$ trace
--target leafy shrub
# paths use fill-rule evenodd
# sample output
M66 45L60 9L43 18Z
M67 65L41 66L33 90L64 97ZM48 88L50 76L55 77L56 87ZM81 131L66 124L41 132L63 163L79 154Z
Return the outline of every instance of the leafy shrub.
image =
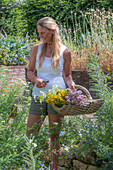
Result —
M71 28L73 31L75 26L72 21L72 15L75 20L75 13L77 14L76 17L77 21L80 21L82 29L84 29L84 23L82 15L80 12L81 11L87 11L91 8L94 7L94 9L98 8L99 9L105 8L105 9L107 12L109 8L112 9L113 7L112 3L109 1L113 1L111 0L96 1L82 0L78 0L74 1L70 0L59 0L61 1L57 0L53 1L49 0L27 0L22 5L23 10L24 12L23 17L27 22L28 26L26 29L27 32L29 32L30 37L34 31L37 32L36 29L36 24L38 20L46 16L53 17L58 24L62 23L64 26L65 24L68 29ZM79 22L78 23L79 25Z
M30 36L35 32L36 34L36 21L45 16L49 16L54 18L57 22L57 23L61 23L66 24L68 20L67 28L71 27L73 27L73 22L72 24L71 18L72 12L75 13L76 11L77 15L77 20L81 19L82 27L84 25L80 11L86 11L94 6L95 10L97 8L101 9L104 8L107 12L109 8L113 10L113 5L112 0L95 1L83 0L75 0L77 1L71 0L54 0L56 1L48 0L27 0L18 2L17 5L14 5L15 0L12 0L11 6L9 8L9 2L5 0L1 0L0 3L1 7L0 20L0 30L1 32L4 28L8 35L12 35L17 36L15 35L25 36L28 31ZM8 5L8 9L6 8L1 8L3 7L7 7ZM5 17L2 16L6 15L5 16Z
M27 64L27 62L25 58L25 54L29 54L30 52L29 50L25 39L22 40L17 37L7 37L6 35L6 37L2 35L1 37L0 46L0 60L1 64L6 65L23 65Z

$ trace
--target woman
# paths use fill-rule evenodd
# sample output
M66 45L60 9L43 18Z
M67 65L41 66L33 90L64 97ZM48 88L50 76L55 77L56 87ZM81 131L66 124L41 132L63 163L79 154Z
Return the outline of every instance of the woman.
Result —
M52 18L48 17L44 17L37 22L37 28L39 35L43 42L40 44L35 45L32 49L30 61L28 67L28 72L27 74L29 79L35 83L35 85L33 89L32 96L36 95L37 96L41 95L40 94L40 90L43 91L47 91L52 88L53 85L58 84L56 85L60 85L65 88L65 82L69 88L74 88L75 84L72 79L71 72L71 54L70 50L65 47L61 42L60 36L59 35L59 31L58 27L56 23ZM54 128L54 125L55 121L58 125L58 129L61 125L61 121L63 117L63 116L59 115L52 107L50 104L42 103L41 105L39 101L35 102L33 97L32 97L30 110L29 113L27 125L27 134L29 135L34 132L34 130L35 129L38 132L46 116L47 115L48 115L49 123L49 127L50 129ZM57 154L51 152L51 159L53 162L51 165L51 170L55 169L56 170L57 170L57 163L58 162L54 161L58 157L59 153L58 150L60 149L59 136L59 132L55 134L51 132L51 147L57 151ZM35 73L35 68L37 71L37 76L35 76L34 71ZM45 78L49 80L48 84L47 82L46 84ZM42 113L44 116L42 121L41 117ZM33 126L34 128L33 130L32 128ZM63 77L62 75L63 72Z

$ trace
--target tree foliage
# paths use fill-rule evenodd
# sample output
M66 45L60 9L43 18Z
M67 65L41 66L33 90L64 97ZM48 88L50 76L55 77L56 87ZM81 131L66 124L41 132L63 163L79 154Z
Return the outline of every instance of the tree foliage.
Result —
M94 9L98 8L100 9L105 8L105 9L107 12L109 8L112 9L113 9L113 5L112 0L93 0L95 1L89 0L26 0L20 1L20 2L16 0L1 0L0 5L1 10L0 17L0 28L2 31L3 27L4 27L7 33L10 34L16 35L17 34L21 34L25 36L27 32L31 35L34 33L36 33L36 24L39 19L46 16L53 17L58 24L61 23L67 26L68 27L73 27L72 18L76 17L74 15L76 12L76 16L78 20L81 20L81 15L80 11L88 11L88 9L94 8ZM9 4L13 4L14 2L19 2L18 6L14 8L11 8L8 10L3 11L3 8L1 7L5 7L9 5ZM5 18L3 17L3 13L4 11ZM68 22L68 26L67 24ZM20 31L21 29L21 33Z
M2 0L0 3L0 29L3 34L3 30L9 35L14 35L14 36L18 35L22 35L22 33L24 30L25 24L26 26L24 19L22 19L22 8L21 10L22 5L19 1L15 0Z

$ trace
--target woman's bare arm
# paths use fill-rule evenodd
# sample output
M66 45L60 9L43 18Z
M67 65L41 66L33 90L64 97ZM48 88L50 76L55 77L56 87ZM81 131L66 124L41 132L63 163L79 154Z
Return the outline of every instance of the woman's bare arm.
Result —
M35 77L35 72L36 58L38 49L38 45L35 45L32 49L31 53L30 62L29 60L27 75L30 80L35 83L38 88L44 87L46 85L43 81L43 79L41 79L36 76Z
M34 79L38 77L35 76L35 71L36 57L38 49L38 45L35 45L32 49L31 54L30 61L29 61L27 75L28 77L31 81L36 82L33 80L36 80Z
M75 89L75 84L72 78L71 71L71 51L68 49L67 48L64 52L63 56L64 60L64 62L63 75L65 83L69 86L68 87L73 89L74 87Z

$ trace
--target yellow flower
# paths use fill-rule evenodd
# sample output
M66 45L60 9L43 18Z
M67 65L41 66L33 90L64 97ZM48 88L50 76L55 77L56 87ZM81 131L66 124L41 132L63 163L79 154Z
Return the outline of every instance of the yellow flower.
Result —
M48 93L48 96L52 95L50 94L52 93Z
M58 96L57 95L53 98L58 99Z
M66 103L66 98L65 98L67 94L67 91L63 90L58 90L54 95L50 93L49 93L47 98L46 101L47 103L54 104L61 104Z
M63 101L64 100L60 97L59 99L61 103Z
M41 98L41 96L39 96L39 101Z
M111 71L109 70L111 69L107 68L108 71Z
M62 90L61 93L64 94L65 94L65 90Z
M58 96L61 97L61 93L59 93Z

